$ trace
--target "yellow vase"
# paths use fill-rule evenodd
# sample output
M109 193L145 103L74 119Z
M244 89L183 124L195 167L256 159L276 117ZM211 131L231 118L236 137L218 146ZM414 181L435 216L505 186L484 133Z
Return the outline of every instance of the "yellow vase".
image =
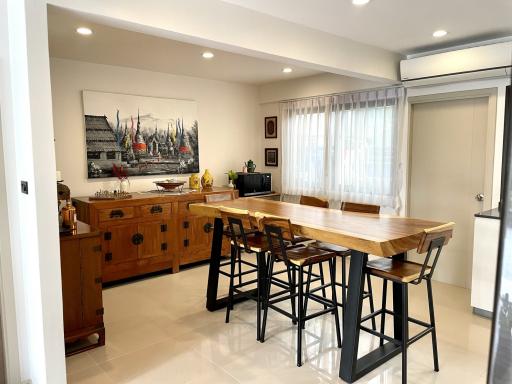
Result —
M189 188L192 189L196 189L196 190L200 189L200 179L198 174L191 174L189 178Z
M201 178L201 184L203 189L212 189L213 185L213 177L207 168Z

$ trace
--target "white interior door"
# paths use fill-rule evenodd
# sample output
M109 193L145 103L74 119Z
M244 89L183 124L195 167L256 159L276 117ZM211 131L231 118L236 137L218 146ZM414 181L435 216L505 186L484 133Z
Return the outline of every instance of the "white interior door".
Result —
M471 275L474 214L483 210L484 202L477 199L476 194L484 194L486 161L486 143L488 124L488 97L475 98L414 104L412 108L412 117L409 210L410 216L438 221L452 221L456 223L453 239L443 251L436 268L434 279L451 284L469 288L471 284ZM411 253L410 258L414 259L418 256Z

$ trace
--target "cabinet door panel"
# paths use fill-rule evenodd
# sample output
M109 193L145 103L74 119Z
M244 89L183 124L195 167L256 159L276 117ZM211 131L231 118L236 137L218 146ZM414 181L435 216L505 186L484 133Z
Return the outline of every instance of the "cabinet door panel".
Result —
M125 225L118 225L106 228L106 232L110 232L110 240L103 240L103 246L105 254L111 253L112 259L106 263L112 264L121 263L127 261L136 260L138 257L138 251L137 246L132 243L132 238L137 232L138 228L137 224L129 224Z
M162 232L162 225L166 224L163 222L151 222L149 223L145 223L139 224L138 228L138 232L143 236L143 242L139 246L139 258L145 258L165 255L169 246L167 242L166 235L166 231Z
M82 271L82 275L83 321L83 327L94 326L102 323L102 313L97 311L102 310L102 290L101 277L102 273L101 268L101 251L99 247L100 243L99 237L93 238L85 238L80 241L80 251Z
M63 306L64 330L66 334L81 328L82 319L81 294L81 282L80 251L79 241L71 240L61 241L60 247L61 249L61 272L62 284Z
M207 224L211 224L211 220L207 217L191 215L184 217L183 221L189 224L184 225L187 227L183 232L183 239L184 239L182 256L180 259L180 264L185 264L208 259L210 255L212 231L206 232L205 229Z

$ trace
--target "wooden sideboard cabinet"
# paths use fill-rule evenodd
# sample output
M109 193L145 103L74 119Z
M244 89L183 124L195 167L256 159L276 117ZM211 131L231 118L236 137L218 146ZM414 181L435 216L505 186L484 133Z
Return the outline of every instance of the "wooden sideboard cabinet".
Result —
M85 197L73 198L73 203L77 209L78 219L86 222L100 229L103 254L102 265L104 283L168 269L174 273L179 271L180 266L208 259L210 255L213 227L213 219L191 214L188 207L190 203L204 202L206 194L225 193L232 190L224 188L215 188L208 191L197 191L181 194L135 193L131 199L111 201L92 201ZM227 238L223 245L224 253L229 254L229 242Z
M103 320L101 254L101 246L100 231L90 229L89 225L79 222L77 230L69 235L60 235L60 249L63 307L64 332L66 347L66 355L72 355L105 344L105 330ZM85 341L88 337L97 333L98 338L96 343Z

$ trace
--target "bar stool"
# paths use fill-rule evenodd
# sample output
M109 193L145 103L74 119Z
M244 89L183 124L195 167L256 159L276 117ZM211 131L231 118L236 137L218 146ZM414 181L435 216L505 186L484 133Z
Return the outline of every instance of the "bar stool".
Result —
M350 249L333 244L317 241L312 244L312 245L327 251L333 252L339 257L341 257L342 271L342 275L341 282L336 282L336 285L342 288L342 302L337 304L342 308L344 314L348 284L347 279L346 262L351 253ZM380 213L380 207L381 206L348 202L342 202L341 207L341 211L376 214ZM329 202L323 199L311 196L301 195L299 204L324 208L329 208ZM370 312L374 312L374 307L373 294L370 275L366 275L366 283L369 289L363 293L362 299L369 299ZM376 326L375 319L372 319L372 328L376 331ZM323 272L320 268L320 276L323 276Z
M383 279L383 285L382 308L361 319L360 329L380 338L381 347L385 340L393 343L401 348L402 356L402 384L407 383L407 348L413 343L430 333L432 340L434 371L439 372L435 318L431 280L443 247L448 243L452 236L454 223L450 223L425 230L417 249L418 254L426 254L422 264L410 261L385 258L369 261L366 267L367 272L372 275ZM430 320L429 323L410 317L408 311L408 284L419 285L422 281L426 281ZM402 313L396 313L386 308L387 285L388 281L402 285ZM385 314L394 316L395 321L401 321L402 332L400 341L385 335ZM381 321L380 333L361 325L366 321L380 315ZM426 328L413 337L409 337L409 321ZM428 264L434 254L432 264Z
M205 202L208 203L215 202L230 201L235 199L235 195L234 191L227 191L222 193L214 194L209 194L205 195ZM223 232L224 236L231 240L231 236L228 223L227 224L227 220L224 224ZM242 264L240 259L238 259L238 267L239 273L238 277L239 281L239 284L242 284L242 275L240 274L242 270ZM220 262L220 268L228 266L229 268L231 261ZM220 270L219 273L229 278L231 273ZM233 249L230 250L233 252ZM233 247L233 245L230 246Z
M249 211L231 208L221 207L220 211L223 221L228 223L228 231L231 241L230 271L228 276L230 280L229 284L228 305L227 305L225 322L229 324L230 316L230 312L234 306L234 293L238 294L257 301L257 340L260 340L261 320L261 300L262 296L261 285L261 271L264 270L265 258L265 253L268 249L266 240L262 234L256 231L249 213ZM244 259L242 251L248 254L256 254L257 259L256 264ZM257 284L257 291L254 295L254 290L244 290L243 288L253 284ZM242 276L245 276L256 273L256 277L242 282ZM238 273L235 272L235 265L237 261L239 266ZM249 269L242 271L242 265L247 265ZM238 285L233 281L238 277Z
M338 348L341 348L341 337L337 307L335 279L335 270L336 254L313 247L301 245L291 247L287 245L292 242L294 236L292 227L289 219L273 217L264 217L259 220L259 229L263 228L270 246L270 253L267 268L267 283L263 308L263 318L260 342L264 342L268 312L269 308L290 318L297 323L297 366L302 366L302 331L306 321L327 313L334 313ZM292 290L287 294L283 296L281 292L271 293L273 268L276 261L283 261L288 268L298 271L298 280L297 285L292 279ZM331 295L331 301L310 291L313 266L327 261L329 263ZM308 315L306 311L306 299L312 300L324 305L324 309ZM289 299L292 301L292 312L287 312L275 304ZM297 315L295 311L294 298L297 298ZM307 267L307 279L304 283L304 274ZM293 278L289 273L289 278ZM298 292L294 291L296 287Z

